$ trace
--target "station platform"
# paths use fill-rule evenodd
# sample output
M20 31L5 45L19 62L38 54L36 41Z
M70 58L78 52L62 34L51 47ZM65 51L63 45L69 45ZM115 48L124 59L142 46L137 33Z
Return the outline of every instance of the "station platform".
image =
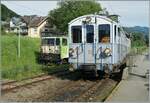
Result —
M149 102L149 76L146 75L146 74L150 68L150 61L148 57L148 53L144 53L143 55L138 55L135 57L134 58L134 64L137 65L136 67L132 68L131 74L130 72L128 76L126 79L121 80L121 81L118 85L112 92L106 100L105 102Z

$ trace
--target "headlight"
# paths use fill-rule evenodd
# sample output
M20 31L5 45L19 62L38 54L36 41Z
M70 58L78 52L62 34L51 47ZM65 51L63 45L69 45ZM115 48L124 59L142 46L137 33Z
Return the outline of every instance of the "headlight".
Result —
M107 56L111 56L111 54L112 50L110 48L106 48L104 51L104 54Z

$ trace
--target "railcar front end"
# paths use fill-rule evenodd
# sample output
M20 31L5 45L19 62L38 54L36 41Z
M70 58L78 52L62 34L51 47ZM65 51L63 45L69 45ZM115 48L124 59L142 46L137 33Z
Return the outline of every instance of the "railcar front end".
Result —
M126 50L122 56L121 52L123 52L121 48L122 47L125 51L127 47L123 44L121 44L121 37L122 33L120 29L119 31L119 25L108 18L97 15L86 15L77 18L73 20L69 23L69 48L69 62L72 66L71 65L71 69L80 69L85 71L89 71L92 70L96 71L100 70L101 71L105 71L105 73L110 73L113 71L117 71L115 66L119 65L121 62L126 54L125 55Z

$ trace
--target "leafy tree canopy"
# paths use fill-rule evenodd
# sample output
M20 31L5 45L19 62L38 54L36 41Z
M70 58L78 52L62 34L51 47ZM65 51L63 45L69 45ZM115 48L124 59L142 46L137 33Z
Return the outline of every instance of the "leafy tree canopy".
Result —
M65 1L63 1L58 3L59 7L49 12L49 21L50 25L54 25L56 28L62 32L66 32L65 33L67 32L68 24L71 20L83 15L89 14L93 14L97 12L97 13L102 10L101 5L95 1L94 0L92 1L93 0L89 1L91 0L85 1L69 0Z

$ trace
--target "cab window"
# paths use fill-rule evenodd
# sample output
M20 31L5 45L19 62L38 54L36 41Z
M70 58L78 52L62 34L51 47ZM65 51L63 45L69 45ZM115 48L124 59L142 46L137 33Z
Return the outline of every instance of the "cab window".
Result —
M48 39L48 44L52 46L54 45L55 40L53 39Z
M56 38L56 45L60 45L60 39L58 38Z
M44 45L48 44L48 40L46 39L42 39L42 45Z
M62 39L62 44L63 46L67 46L67 39L62 38L64 39Z
M94 41L94 26L92 25L86 25L86 39L87 43L93 43Z
M99 42L104 43L109 43L110 41L110 25L108 24L102 24L101 26L100 24L98 28L99 32Z
M71 30L72 32L72 42L75 43L81 43L82 41L82 26L72 26Z

